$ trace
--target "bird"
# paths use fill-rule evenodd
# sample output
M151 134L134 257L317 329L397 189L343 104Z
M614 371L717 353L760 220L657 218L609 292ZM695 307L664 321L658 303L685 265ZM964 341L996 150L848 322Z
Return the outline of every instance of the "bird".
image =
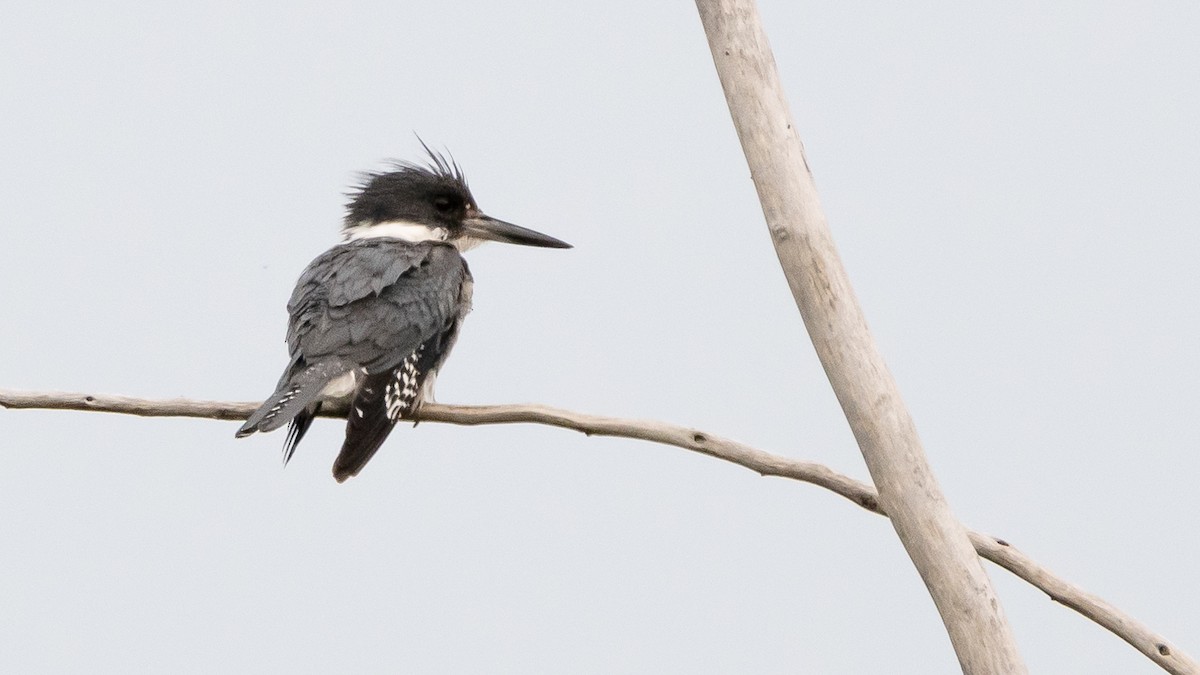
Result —
M422 140L427 162L392 162L386 171L366 173L350 193L342 228L343 241L316 257L301 274L287 304L289 319L286 337L290 360L274 391L235 434L239 438L289 425L284 447L284 464L289 461L326 400L349 399L345 438L332 468L339 484L361 472L400 420L413 417L423 403L431 401L434 380L455 343L470 306L474 281L462 252L488 241L566 250L572 246L557 238L485 215L477 205L460 166L451 157L432 151Z

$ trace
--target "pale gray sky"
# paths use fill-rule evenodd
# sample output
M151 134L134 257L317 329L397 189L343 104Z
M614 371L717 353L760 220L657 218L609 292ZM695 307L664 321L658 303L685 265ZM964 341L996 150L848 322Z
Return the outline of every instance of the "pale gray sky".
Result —
M0 268L5 288L0 387L250 400L268 395L285 361L283 304L300 269L335 240L346 186L387 158L417 158L416 133L459 159L484 210L575 243L570 252L489 245L468 255L476 278L475 309L438 384L443 402L531 402L688 424L865 478L866 473L779 272L692 3L209 3L165 6L10 2L0 27ZM281 433L234 441L236 423L0 410L0 670L7 672L664 672L953 673L957 664L931 601L887 523L825 492L673 449L534 426L400 428L359 478L338 486L329 474L342 426L319 421L287 470L280 469ZM1200 76L1200 6L1194 2L920 3L771 1L761 7L836 240L953 508L968 525L1007 539L1065 577L1110 600L1200 657L1200 339ZM1122 642L999 569L988 566L1033 673L1157 673L1157 667Z

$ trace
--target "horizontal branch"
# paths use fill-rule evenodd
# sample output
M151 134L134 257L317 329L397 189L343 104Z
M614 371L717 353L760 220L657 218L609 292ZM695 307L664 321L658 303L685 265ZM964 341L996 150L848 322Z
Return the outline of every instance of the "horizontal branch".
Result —
M589 435L630 438L674 446L737 464L763 475L788 478L821 486L872 512L886 516L874 488L817 463L777 456L735 441L690 428L647 420L636 420L589 415L541 405L458 406L428 403L420 410L418 421L470 425L533 423L569 429ZM1200 664L1162 637L1106 601L1058 577L1003 540L970 530L970 540L979 555L1045 592L1053 600L1072 609L1115 634L1173 675L1200 675ZM243 420L260 405L255 402L225 402L182 399L154 400L118 396L55 392L23 392L0 390L0 407L16 409L47 409L97 411L153 417L188 417L224 420ZM322 410L322 416L345 418L345 408Z

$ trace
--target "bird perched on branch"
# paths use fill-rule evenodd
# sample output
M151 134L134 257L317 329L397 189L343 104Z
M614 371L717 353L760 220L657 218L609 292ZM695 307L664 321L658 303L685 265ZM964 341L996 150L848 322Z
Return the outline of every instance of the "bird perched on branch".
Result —
M561 240L487 216L480 211L457 164L426 148L429 164L397 163L391 171L369 174L350 198L343 228L345 240L316 258L300 276L287 307L290 316L287 339L291 360L274 392L236 433L237 438L290 425L284 448L285 462L289 460L320 409L324 398L351 397L345 439L332 471L339 483L358 473L377 451L395 425L431 397L433 381L455 341L464 318L470 308L473 281L462 252L486 240L541 247L571 248Z

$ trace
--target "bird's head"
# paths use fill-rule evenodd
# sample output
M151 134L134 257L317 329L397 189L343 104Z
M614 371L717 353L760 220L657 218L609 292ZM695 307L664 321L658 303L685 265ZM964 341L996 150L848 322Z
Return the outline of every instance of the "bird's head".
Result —
M430 161L425 166L404 162L395 164L392 171L367 174L359 187L351 194L343 229L347 240L375 237L388 237L411 241L446 241L463 250L487 240L532 246L556 248L571 248L569 244L550 236L487 216L478 207L457 164L427 149Z

